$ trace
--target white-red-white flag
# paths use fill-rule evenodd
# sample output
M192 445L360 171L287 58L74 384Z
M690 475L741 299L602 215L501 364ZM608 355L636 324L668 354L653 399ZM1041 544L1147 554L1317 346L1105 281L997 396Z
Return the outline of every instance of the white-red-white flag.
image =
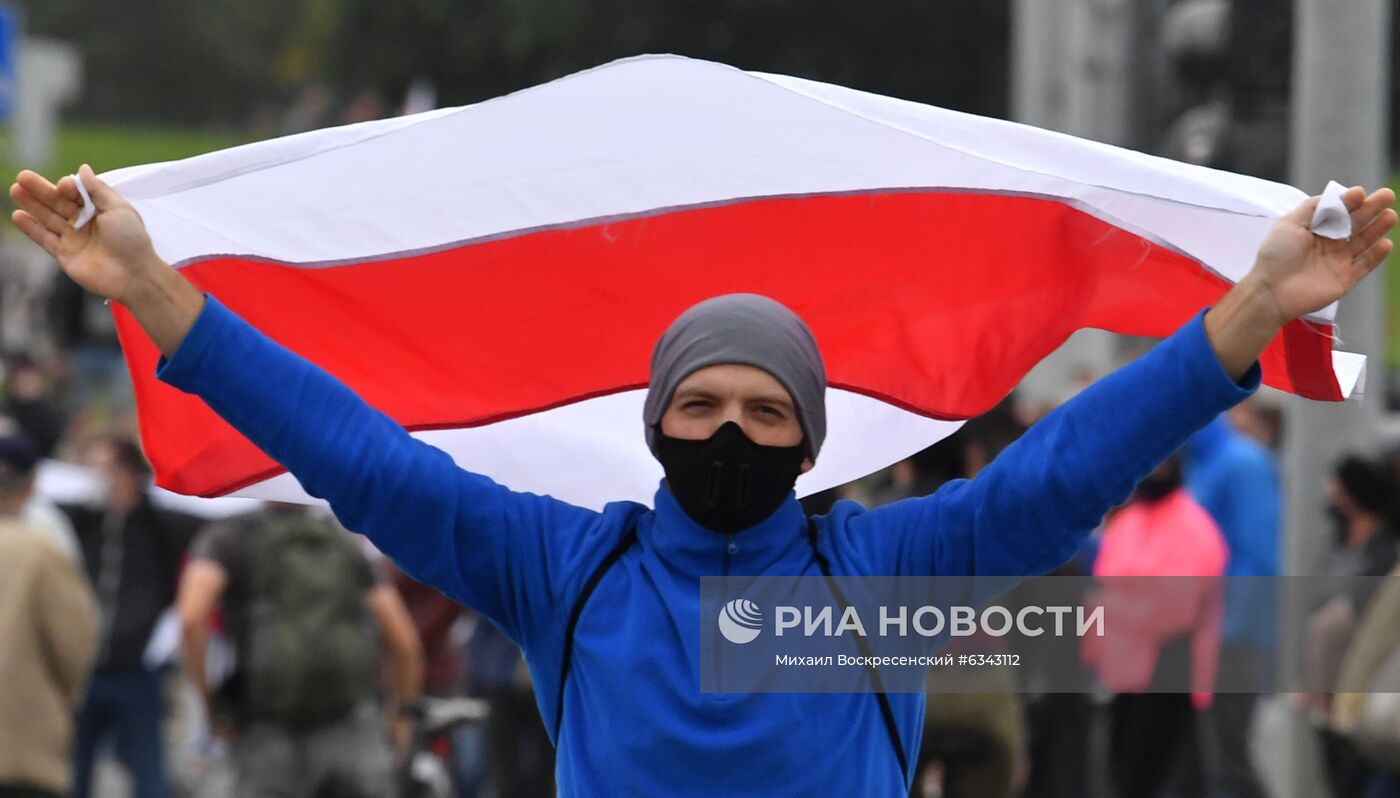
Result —
M654 56L623 60L477 105L300 134L175 162L118 170L105 177L141 211L160 255L261 330L325 368L409 430L501 483L595 507L613 499L649 500L662 473L644 445L641 412L651 346L679 311L706 297L739 290L770 295L791 307L810 323L827 362L829 435L817 467L798 482L803 495L856 478L926 447L1001 400L1029 369L1080 327L1159 337L1168 334L1242 278L1270 225L1306 197L1293 187L1161 159L1055 133L795 78L754 73L680 57ZM133 375L143 440L161 485L182 493L305 499L294 479L195 399L154 379L157 353L127 312L117 309L118 328ZM1289 325L1262 357L1266 383L1313 399L1342 400L1357 386L1362 359L1332 350L1332 307Z

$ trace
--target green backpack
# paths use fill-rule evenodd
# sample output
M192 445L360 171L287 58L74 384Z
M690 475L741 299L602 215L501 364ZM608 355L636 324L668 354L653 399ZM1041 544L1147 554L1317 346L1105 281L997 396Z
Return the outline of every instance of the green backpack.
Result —
M245 657L241 661L247 707L252 717L275 720L293 728L307 728L344 718L372 694L380 643L364 596L363 565L350 537L329 519L300 511L294 514L265 516L254 531L250 549L251 583Z

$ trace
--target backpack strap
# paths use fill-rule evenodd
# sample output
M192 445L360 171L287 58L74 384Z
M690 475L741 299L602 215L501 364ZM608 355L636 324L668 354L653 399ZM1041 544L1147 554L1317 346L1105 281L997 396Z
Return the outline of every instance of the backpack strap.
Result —
M615 547L600 563L593 572L581 591L572 608L565 633L557 697L553 739L557 748L562 723L565 689L572 662L572 651L576 627L584 607L604 575L637 540L635 525L634 523Z
M864 635L856 634L855 639L858 650L867 663L865 667L871 678L881 714L901 771L907 784L909 780L909 770L907 758L889 699L881 677L877 669L868 664L872 656L868 643ZM827 559L822 555L817 546L817 527L809 517L808 530L808 539L815 558L823 574L825 582L844 613L849 608L849 604L832 576Z
M637 540L635 526L629 528L623 538L594 570L572 607L566 629L557 697L553 738L557 747L563 717L565 688L572 663L572 651L575 632L582 610L604 575ZM867 664L866 670L870 674L885 727L902 773L908 783L908 762L893 712L881 678L877 670ZM817 530L815 524L809 520L808 537L814 556L833 595L844 613L849 605L832 576L828 562L816 546ZM864 636L856 636L856 643L860 654L868 661L872 655Z

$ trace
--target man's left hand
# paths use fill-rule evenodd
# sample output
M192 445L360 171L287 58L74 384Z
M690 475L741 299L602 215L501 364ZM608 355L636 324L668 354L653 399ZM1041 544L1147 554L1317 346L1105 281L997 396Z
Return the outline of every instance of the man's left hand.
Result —
M1354 186L1341 196L1351 214L1352 236L1347 240L1330 239L1313 233L1310 226L1319 198L1312 197L1279 220L1261 245L1251 276L1256 276L1275 304L1282 324L1321 309L1341 298L1389 255L1393 245L1386 235L1396 223L1395 194L1387 187L1367 195L1362 187Z
M1393 244L1385 235L1396 225L1395 193L1386 187L1368 195L1360 186L1348 189L1341 197L1351 214L1353 235L1347 240L1334 240L1313 233L1309 226L1320 197L1312 197L1278 220L1259 248L1253 268L1206 316L1206 333L1224 369L1234 379L1240 379L1282 327L1290 321L1319 310L1340 299L1389 255Z

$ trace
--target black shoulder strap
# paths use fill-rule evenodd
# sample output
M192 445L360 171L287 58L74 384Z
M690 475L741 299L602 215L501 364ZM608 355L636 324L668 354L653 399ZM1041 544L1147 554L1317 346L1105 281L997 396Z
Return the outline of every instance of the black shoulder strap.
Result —
M871 678L882 717L901 770L907 784L909 780L909 771L907 758L892 709L881 677L877 669L867 664L866 669ZM830 572L829 563L821 553L817 545L817 527L809 518L808 531L808 538L815 558L822 572L825 581L844 614L850 606ZM869 664L872 656L867 640L862 634L856 634L855 639L860 656Z
M565 689L572 662L572 648L576 627L584 607L604 575L636 540L636 528L632 527L593 572L571 609L564 640L561 668L557 695L553 738L557 746L562 723ZM908 783L908 763L894 715L881 678L877 670L867 665L887 732L901 770ZM808 535L814 556L822 571L825 580L844 613L849 604L831 575L829 564L816 545L817 532L815 524L809 521ZM859 653L868 661L871 656L868 644L864 637L856 636Z
M635 525L631 525L621 540L596 568L582 589L571 610L566 630L564 641L557 697L553 739L557 748L562 721L565 689L572 662L572 651L575 632L582 610L604 575L636 540Z

